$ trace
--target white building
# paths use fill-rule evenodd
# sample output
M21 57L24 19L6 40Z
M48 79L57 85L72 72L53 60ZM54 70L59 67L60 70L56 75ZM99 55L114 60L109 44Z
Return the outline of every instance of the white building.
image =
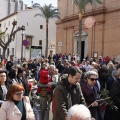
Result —
M0 20L1 28L2 32L3 31L8 27L8 29L6 33L9 35L12 28L12 24L13 20L15 20L17 21L17 25L16 29L19 26L25 26L25 32L23 36L23 40L28 40L30 44L28 47L23 46L23 57L28 58L26 59L32 58L36 58L40 56L41 55L45 55L46 37L46 22L45 18L39 16L35 17L33 16L36 14L40 13L40 10L38 9L26 9L28 10L20 11L19 11L4 18ZM16 35L15 40L11 42L6 53L6 57L13 55L17 57L17 58L21 58L22 39L22 36L20 30ZM56 39L56 26L55 22L57 22L53 19L50 19L49 23L48 38L49 44L48 55L51 54L51 55L55 54L56 50L55 51ZM2 47L1 49L1 54L2 52Z
M13 13L17 12L19 10L24 10L26 7L26 5L24 5L22 0L0 0L0 19L4 18L4 17L8 16Z

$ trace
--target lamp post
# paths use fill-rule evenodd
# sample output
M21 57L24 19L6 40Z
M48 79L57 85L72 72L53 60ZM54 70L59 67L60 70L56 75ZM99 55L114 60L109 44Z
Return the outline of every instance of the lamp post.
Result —
M25 28L25 26L22 26L21 33L22 37L21 50L21 61L22 63L23 55L23 39Z

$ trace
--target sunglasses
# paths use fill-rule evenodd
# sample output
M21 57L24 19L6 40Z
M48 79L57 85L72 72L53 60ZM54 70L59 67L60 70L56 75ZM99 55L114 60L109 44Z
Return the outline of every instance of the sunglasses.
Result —
M97 78L88 78L92 81L97 81L99 79Z

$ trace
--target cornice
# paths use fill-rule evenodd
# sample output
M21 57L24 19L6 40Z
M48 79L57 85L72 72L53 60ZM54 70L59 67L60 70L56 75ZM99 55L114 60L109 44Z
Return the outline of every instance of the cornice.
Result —
M104 6L103 6L98 9L94 10L94 9L86 12L83 16L84 17L86 17L92 15L102 14L105 13L103 14L110 13L120 11L120 7L111 9L108 9ZM62 21L58 21L57 20L56 25L61 24L65 22L70 22L68 21L74 20L79 18L78 14L73 14L73 15L65 17L62 19L60 20ZM105 23L103 22L105 21L101 22L101 23Z
M90 10L85 13L84 13L83 17L86 17L91 15L95 15L103 13L107 12L106 11L106 10L105 6L101 6L103 7L99 7L98 9L94 9ZM56 22L56 24L62 24L60 23L71 21L79 18L78 14L72 14L74 15L67 16L62 19L61 20Z

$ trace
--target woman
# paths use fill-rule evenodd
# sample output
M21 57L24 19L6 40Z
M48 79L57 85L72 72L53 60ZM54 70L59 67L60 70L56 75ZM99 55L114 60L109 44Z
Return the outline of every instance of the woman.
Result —
M5 99L6 101L7 88L8 90L9 85L6 81L7 74L6 71L0 70L0 107L1 105L4 101Z
M24 89L22 85L17 83L16 83L14 84L13 84L9 87L8 92L6 98L6 100L2 105L0 109L0 119L3 120L14 120L12 119L17 120L35 120L34 114L30 104L29 98L25 96L23 96L24 92Z
M24 77L28 76L31 77L30 74L30 72L28 68L28 64L27 63L23 63L22 68L22 69L24 72Z
M98 74L94 71L89 71L85 74L84 79L85 77L85 82L82 87L83 96L84 96L86 102L89 107L89 109L93 118L95 118L95 120L100 120L99 109L99 105L97 101L96 101L98 98L98 91L99 91L97 87L95 85L98 78Z

